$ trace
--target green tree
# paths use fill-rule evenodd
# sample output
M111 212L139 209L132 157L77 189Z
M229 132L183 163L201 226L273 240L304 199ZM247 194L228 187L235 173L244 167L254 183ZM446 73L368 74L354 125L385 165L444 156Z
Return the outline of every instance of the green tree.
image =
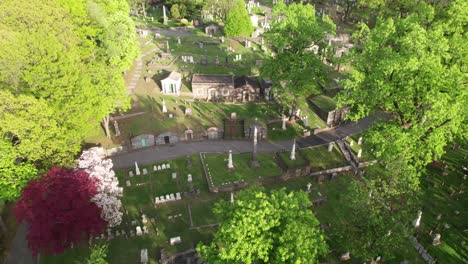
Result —
M308 208L311 204L306 193L302 192L295 192L287 193L284 189L271 191L269 194L265 193L262 187L256 187L239 192L235 202L221 201L216 204L214 211L221 221L221 225L214 238L213 242L207 246L199 244L198 249L202 257L209 263L312 263L318 261L318 257L327 254L328 250L324 237L319 228L319 222Z
M353 69L348 79L344 83L345 90L339 95L339 104L350 106L349 119L356 120L366 116L375 111L382 111L392 118L387 122L377 124L368 131L366 139L377 158L396 172L395 176L406 179L408 187L417 188L419 174L428 163L439 158L443 154L445 146L456 137L467 138L466 122L467 113L465 107L467 103L466 72L467 50L462 48L466 40L462 18L467 16L467 11L460 10L467 7L465 1L454 1L446 15L436 14L434 9L427 5L417 13L409 15L405 18L383 20L378 22L375 28L370 30L365 24L355 38L361 48L355 52L351 62Z
M261 70L263 76L270 78L273 82L277 99L283 104L288 104L292 103L290 118L294 118L295 109L298 96L309 95L324 76L324 66L320 57L323 48L319 49L320 53L316 54L309 48L314 44L323 47L326 45L323 41L326 33L334 33L336 27L331 20L326 16L320 18L315 16L315 10L313 6L309 4L294 4L287 5L280 3L275 6L273 14L273 19L272 28L265 33L266 42L271 45L275 53L275 56L267 58Z
M122 72L130 66L138 51L135 39L134 23L128 18L129 8L125 0L101 0L93 2L82 0L63 0L45 1L7 0L0 3L0 44L2 48L0 52L0 135L3 144L11 144L0 149L0 156L11 157L1 165L18 166L21 162L11 163L12 159L36 165L40 170L54 165L67 166L74 162L74 156L80 149L83 138L93 131L99 121L117 108L124 108L128 106L128 99L123 79ZM0 181L14 178L15 167L1 168L8 174L0 175ZM7 193L8 197L17 197L18 194ZM18 186L12 185L11 190L19 190ZM23 184L26 175L20 177ZM8 149L13 153L2 153ZM35 172L28 176L35 177Z
M350 252L353 258L366 262L381 256L387 261L394 259L400 248L399 245L406 245L411 219L414 215L412 200L402 200L393 194L389 193L387 188L383 187L382 183L389 178L384 174L374 175L369 175L368 179L363 179L363 181L349 180L346 190L339 195L339 200L334 203L334 207L331 212L334 216L334 223L329 230L331 240L336 243L341 253Z
M91 253L86 263L89 264L108 264L108 262L106 260L106 259L108 252L108 245L106 244L97 244L95 245L94 245L91 251Z
M243 0L236 0L236 4L234 9L228 13L225 23L224 27L224 31L226 36L239 37L247 37L251 35L254 29L252 24L248 13L245 7L245 4Z
M181 16L179 10L179 5L177 4L173 4L171 7L170 12L171 10L171 14L174 19L179 19Z

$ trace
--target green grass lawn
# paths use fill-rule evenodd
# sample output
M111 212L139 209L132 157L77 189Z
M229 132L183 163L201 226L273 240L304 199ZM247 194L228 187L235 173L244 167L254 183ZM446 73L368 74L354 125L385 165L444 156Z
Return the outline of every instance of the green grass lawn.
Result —
M279 123L273 123L269 125L268 126L268 140L273 141L279 141L288 140L300 137L302 136L303 127L296 123L294 124L287 124L286 126L286 130L282 130L282 122L277 122Z
M343 155L336 144L331 152L328 151L328 145L319 146L311 148L301 149L300 152L310 163L311 167L311 171L317 171L339 167L348 165Z
M307 165L307 162L302 156L296 148L295 160L292 160L290 159L291 151L287 151L278 153L278 154L280 157L286 164L290 169L296 168L303 167Z
M245 181L254 180L260 178L279 176L282 172L274 159L274 154L258 154L257 159L260 165L259 168L250 168L251 153L233 154L233 162L234 168L231 172L227 169L228 155L227 153L219 154L207 154L205 156L205 163L211 174L214 186L221 186L221 185L238 181Z
M264 124L265 120L277 118L279 114L277 105L271 105L264 103L239 105L229 104L218 104L199 102L187 102L182 99L168 96L161 96L155 97L147 95L139 95L137 98L141 108L139 109L145 111L145 114L119 120L119 127L121 131L121 140L136 136L142 134L158 134L170 131L183 134L185 130L191 129L196 133L200 134L209 127L217 127L222 130L222 122L223 118L229 118L232 112L236 112L239 119L245 119L248 126L257 117L259 122ZM169 113L173 114L175 118L170 119L167 114L162 113L162 99L164 98ZM186 108L191 106L192 110L192 116L185 116L184 112Z
M372 154L370 150L370 146L365 143L367 142L363 141L361 145L358 144L359 138L364 135L360 134L353 135L352 137L349 137L345 140L350 148L356 156L356 159L360 148L361 150L362 148L362 154L361 158L358 158L359 161L370 161L375 160L375 158ZM353 144L351 147L351 142L353 142Z

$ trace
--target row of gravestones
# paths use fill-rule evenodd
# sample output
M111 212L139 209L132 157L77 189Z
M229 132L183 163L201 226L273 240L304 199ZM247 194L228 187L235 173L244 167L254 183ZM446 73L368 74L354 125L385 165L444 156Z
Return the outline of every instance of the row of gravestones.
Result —
M174 195L173 193L165 195L159 197L155 197L155 205L162 203L173 201L177 201L182 199L181 196L180 192L178 192Z

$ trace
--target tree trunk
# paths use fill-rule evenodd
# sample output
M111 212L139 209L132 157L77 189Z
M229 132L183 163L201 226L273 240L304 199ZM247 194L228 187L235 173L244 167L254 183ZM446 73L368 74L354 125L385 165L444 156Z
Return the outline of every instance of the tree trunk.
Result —
M296 119L296 115L295 111L296 113L297 103L297 97L295 96L293 101L292 104L291 109L291 113L289 117L289 121L292 121Z
M109 127L110 117L109 115L108 115L104 117L102 121L103 125L107 138L109 138L110 140L111 136Z

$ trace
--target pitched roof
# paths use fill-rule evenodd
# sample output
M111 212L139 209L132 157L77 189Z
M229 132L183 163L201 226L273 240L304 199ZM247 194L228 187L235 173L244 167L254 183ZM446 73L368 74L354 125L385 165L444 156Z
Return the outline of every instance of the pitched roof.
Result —
M168 80L177 81L181 79L181 74L177 72L174 71L170 73L169 76L162 80L165 81L163 80Z
M232 84L233 82L233 76L231 75L211 74L194 74L192 78L192 83L227 83Z
M253 77L239 76L241 77L236 77L234 81L234 85L236 88L241 87L248 85L254 88L259 88L259 84L257 80Z

